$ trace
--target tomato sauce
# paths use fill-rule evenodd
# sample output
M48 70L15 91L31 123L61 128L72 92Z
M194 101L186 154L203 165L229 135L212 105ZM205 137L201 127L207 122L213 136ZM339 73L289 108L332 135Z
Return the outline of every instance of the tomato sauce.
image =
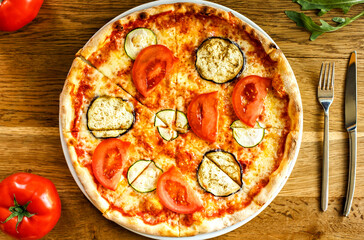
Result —
M201 159L198 159L195 153L193 152L185 151L184 152L183 147L177 146L176 152L179 154L176 154L176 163L179 168L182 172L191 173L191 172L195 173L196 170L199 163L200 163Z
M81 147L83 146L79 146L78 143L75 147L74 145L76 153L78 157L79 159L80 157L85 155L85 150Z
M110 208L111 210L115 210L121 213L123 216L128 217L134 217L135 215L134 213L130 212L124 211L124 209L116 206L112 204L112 203L108 201L111 206Z
M79 86L75 95L73 89L70 94L72 96L73 100L73 108L75 112L75 117L73 121L73 123L71 127L71 132L77 132L80 130L79 123L81 116L82 109L84 101L85 92L92 88L91 87L87 82L91 81L90 80L88 76L90 69L89 67L85 67L83 71L83 75L80 82L79 81Z
M128 217L132 217L139 216L145 224L152 225L156 225L165 222L169 222L172 226L176 226L178 223L177 218L178 220L178 214L175 213L165 208L161 209L162 210L157 209L153 209L146 207L143 202L138 208L129 210L130 211L126 211L121 207L116 206L111 202L106 199L105 199L110 205L110 209L113 210L120 212L123 216ZM176 221L169 221L171 220L175 219L174 220Z

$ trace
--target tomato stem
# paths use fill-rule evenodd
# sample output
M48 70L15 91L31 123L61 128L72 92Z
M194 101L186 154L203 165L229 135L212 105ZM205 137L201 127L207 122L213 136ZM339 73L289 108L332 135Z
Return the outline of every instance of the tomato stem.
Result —
M17 216L16 231L18 234L18 227L19 223L21 223L24 217L24 216L28 218L29 218L35 215L28 212L26 209L31 202L32 201L28 201L25 205L19 205L14 194L14 206L10 207L9 210L9 211L13 213L3 222L0 222L2 224L7 222L11 219ZM0 0L0 4L1 2L3 0Z

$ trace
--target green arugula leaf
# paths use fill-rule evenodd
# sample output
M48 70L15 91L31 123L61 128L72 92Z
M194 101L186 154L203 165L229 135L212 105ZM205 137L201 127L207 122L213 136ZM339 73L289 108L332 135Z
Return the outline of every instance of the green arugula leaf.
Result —
M332 32L337 30L349 24L364 15L364 11L355 16L351 18L347 17L346 18L336 17L332 19L334 22L339 23L337 26L332 26L325 21L320 19L321 25L321 26L315 23L311 18L312 17L307 16L303 13L301 13L294 11L285 11L286 15L292 20L296 22L297 26L303 27L307 29L311 33L310 40L314 40L318 37L324 33L328 32Z
M312 10L317 9L321 11L317 15L321 16L332 9L337 8L342 9L346 14L352 6L357 4L364 3L364 0L293 0L293 2L295 2L301 5L301 10Z
M333 21L340 24L346 22L346 19L341 17L335 17L331 20Z

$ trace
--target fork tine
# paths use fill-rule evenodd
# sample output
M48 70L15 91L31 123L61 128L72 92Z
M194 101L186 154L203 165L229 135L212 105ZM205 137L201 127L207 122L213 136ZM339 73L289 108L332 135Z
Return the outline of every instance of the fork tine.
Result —
M335 66L335 62L333 62L331 72L331 83L330 90L334 88L334 74Z
M324 63L322 63L320 74L320 76L318 88L321 89L322 89L323 77L323 71Z
M325 73L326 73L325 77L324 81L325 79L325 90L328 90L330 85L331 72L330 71L331 67L331 63L328 63L327 72L326 71L326 67L325 69Z
M327 74L327 63L324 63L324 69L323 76L322 85L321 89L324 90L325 90L327 85L326 86Z

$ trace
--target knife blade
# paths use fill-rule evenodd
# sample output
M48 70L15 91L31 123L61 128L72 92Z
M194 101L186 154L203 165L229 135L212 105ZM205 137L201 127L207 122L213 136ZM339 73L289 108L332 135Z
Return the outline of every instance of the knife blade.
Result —
M357 119L357 63L357 54L355 50L351 54L347 68L346 80L345 87L345 128L347 129L349 136L349 162L348 183L345 203L343 215L348 216L350 212L351 207L354 194L355 185L356 165L356 151L357 139L356 135Z

